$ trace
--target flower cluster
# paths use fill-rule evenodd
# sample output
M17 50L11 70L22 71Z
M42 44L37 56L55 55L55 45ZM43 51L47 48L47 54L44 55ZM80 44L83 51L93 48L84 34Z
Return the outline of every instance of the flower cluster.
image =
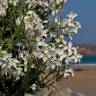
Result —
M18 59L13 57L12 54L13 53L7 53L6 50L4 50L0 49L0 59L1 73L3 77L5 75L10 77L12 74L13 76L16 80L20 79L20 76L24 76L24 75L27 70L28 65L27 67L27 65L28 61L27 63L28 55L29 55L27 51L20 52L18 55Z
M64 4L68 1L66 0L23 0L23 1L27 7L27 9L31 9L32 8L33 9L37 7L38 6L44 7L46 10L51 10L53 14L57 13L58 12L61 7L62 9L61 3L63 5ZM8 4L11 4L15 6L18 6L18 3L21 1L17 0L0 0L0 11L1 15L0 13L1 16L5 16L6 15L6 11L8 7Z
M68 43L65 39L66 37L72 39L72 35L77 33L79 28L81 28L81 27L80 23L76 21L77 14L73 12L69 12L71 13L67 15L69 17L66 19L61 20L60 17L60 13L58 13L63 7L63 5L68 1L66 0L0 0L0 41L1 39L0 46L0 78L6 77L7 78L12 79L14 76L15 83L18 82L26 85L28 89L25 89L21 87L21 91L16 90L17 91L13 93L17 96L17 92L21 92L24 96L28 96L26 95L33 96L29 94L31 89L32 93L38 89L48 86L45 79L48 79L49 81L47 81L50 86L50 80L48 78L50 74L52 74L58 77L59 75L63 75L65 77L69 76L71 73L72 77L74 75L73 70L68 66L72 63L76 63L79 62L82 57L77 51L77 47L73 47L71 40ZM52 21L50 21L50 16L54 17ZM20 80L23 78L25 80ZM26 81L26 83L23 82Z
M2 16L2 17L6 15L6 10L8 7L7 0L0 0L0 16Z
M30 10L28 10L25 16L17 17L16 22L16 24L20 26L22 19L24 21L25 27L25 32L26 38L30 41L36 41L37 40L38 42L38 38L44 36L46 36L46 31L48 30L45 30L41 19L40 18L34 11Z
M48 0L25 0L25 2L28 6L28 8L34 7L32 8L34 8L39 5L40 6L48 7L49 5L48 4Z
M48 64L48 68L50 63L51 64L50 68L52 66L54 68L57 66L62 66L62 64L64 63L68 65L69 64L74 62L76 63L80 61L80 57L81 58L83 57L79 54L78 54L77 50L78 49L72 46L72 42L67 43L65 40L65 36L64 35L68 34L66 35L70 36L75 33L75 35L80 27L81 29L81 24L80 26L79 22L75 21L75 17L78 15L72 12L68 15L69 19L66 19L66 21L64 20L59 23L58 19L56 18L55 17L55 22L60 24L57 24L57 28L58 26L63 29L59 30L62 32L58 32L58 34L55 33L57 32L53 33L55 32L51 32L50 36L53 41L54 38L54 42L49 42L49 44L46 44L44 41L44 40L38 42L37 45L36 51L33 52L36 58L43 58L43 61L47 63L45 64ZM72 29L69 28L73 27L72 28ZM63 63L61 62L63 61ZM55 65L52 65L53 64Z

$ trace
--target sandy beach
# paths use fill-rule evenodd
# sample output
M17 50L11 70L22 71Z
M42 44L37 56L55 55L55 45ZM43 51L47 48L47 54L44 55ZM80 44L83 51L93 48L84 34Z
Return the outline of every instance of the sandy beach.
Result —
M90 65L90 64L86 66L87 65L82 65L78 64L80 65L75 65L74 69L75 71L75 76L71 78L66 79L62 79L59 83L58 81L58 85L61 89L61 87L64 88L71 88L73 91L78 92L84 93L86 96L96 96L96 64L94 65L95 64L91 65L93 64Z

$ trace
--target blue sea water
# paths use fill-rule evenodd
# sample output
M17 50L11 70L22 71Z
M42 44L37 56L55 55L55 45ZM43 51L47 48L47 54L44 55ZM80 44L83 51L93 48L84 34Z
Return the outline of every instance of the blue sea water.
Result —
M80 63L83 64L96 64L96 56L83 56L83 58L82 58Z

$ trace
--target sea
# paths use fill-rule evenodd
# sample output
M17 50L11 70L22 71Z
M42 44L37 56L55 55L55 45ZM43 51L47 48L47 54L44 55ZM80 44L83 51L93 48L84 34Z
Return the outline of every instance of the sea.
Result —
M72 64L70 65L72 68L78 70L76 69L81 69L79 70L84 69L95 69L96 71L96 56L83 56L81 60L82 61L76 64Z
M96 64L96 56L83 56L83 58L81 60L80 64Z

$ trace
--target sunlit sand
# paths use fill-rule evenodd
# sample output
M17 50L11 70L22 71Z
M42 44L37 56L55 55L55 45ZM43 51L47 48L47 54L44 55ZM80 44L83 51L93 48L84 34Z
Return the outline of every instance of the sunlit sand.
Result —
M72 78L70 78L62 80L61 81L60 83L62 87L63 85L65 88L69 87L67 88L72 88L74 91L83 93L87 95L88 96L96 96L96 64L78 64L76 65L73 66L75 67L71 66L74 68L75 72L75 76Z

